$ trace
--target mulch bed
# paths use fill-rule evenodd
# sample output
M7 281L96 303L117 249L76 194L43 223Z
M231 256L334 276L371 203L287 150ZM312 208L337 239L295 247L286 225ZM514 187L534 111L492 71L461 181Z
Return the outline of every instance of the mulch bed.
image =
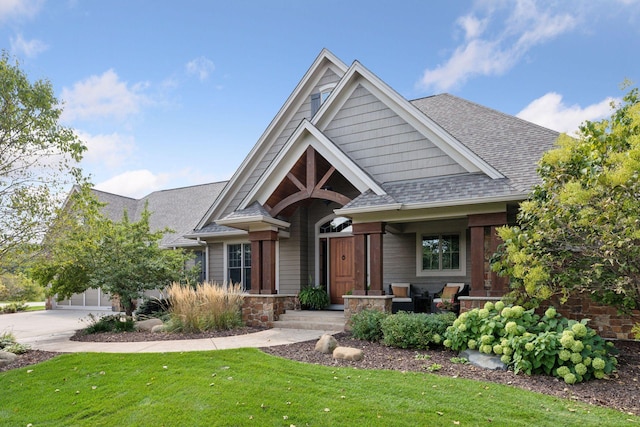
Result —
M620 352L618 356L619 365L616 373L609 380L595 380L570 386L553 377L538 375L534 376L516 375L510 371L495 371L482 369L466 364L457 364L450 361L457 353L446 350L433 350L421 351L400 349L355 339L348 332L335 335L340 345L363 349L365 357L362 361L354 362L333 360L332 356L314 351L316 341L312 341L272 347L262 348L265 353L297 361L336 367L351 367L359 369L385 369L402 371L429 372L428 368L435 364L441 365L442 369L436 370L433 374L457 378L466 378L509 385L531 391L612 408L628 413L640 416L640 341L616 341L615 345ZM86 335L77 333L73 339L87 341L117 342L209 338L249 333L261 330L256 328L242 328L237 330L210 332L203 334L188 334L132 332L128 333ZM44 351L32 350L21 356L12 364L0 367L0 371L19 368L46 360L59 354Z

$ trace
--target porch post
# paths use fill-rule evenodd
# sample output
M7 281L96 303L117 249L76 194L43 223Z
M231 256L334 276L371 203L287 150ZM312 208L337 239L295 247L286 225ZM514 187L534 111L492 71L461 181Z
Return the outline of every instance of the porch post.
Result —
M354 232L354 263L354 269L355 281L354 288L352 292L353 295L366 295L367 277L367 269L366 234L357 234Z
M507 224L507 217L506 212L472 215L468 217L468 223L471 233L471 283L470 296L502 296L508 289L508 280L499 276L490 270L490 258L496 250L499 243L499 239L496 233L496 227Z
M383 236L386 224L382 222L375 222L373 223L365 223L353 224L352 228L352 232L356 238L356 266L357 282L361 281L364 285L362 290L366 290L367 267L367 258L369 262L370 284L369 290L366 293L370 295L384 295L383 282ZM363 246L363 253L361 256L358 250L359 241ZM369 236L369 252L367 257L366 236ZM358 289L358 282L355 287Z
M250 292L264 294L276 294L276 265L275 261L276 255L276 243L278 236L277 231L256 231L249 233L249 239L251 243L252 252L251 257L252 261L251 270L252 283Z

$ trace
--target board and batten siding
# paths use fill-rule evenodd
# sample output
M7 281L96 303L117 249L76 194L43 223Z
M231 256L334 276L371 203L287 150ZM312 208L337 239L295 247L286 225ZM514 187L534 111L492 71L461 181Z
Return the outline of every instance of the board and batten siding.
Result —
M276 137L275 141L269 148L252 172L249 177L234 197L232 202L227 208L222 217L226 216L236 210L240 203L249 192L259 179L300 124L302 120L311 118L311 98L307 97L292 118L284 127L280 134ZM316 93L321 87L338 82L339 78L332 70L328 69L311 92Z
M388 182L437 176L464 173L464 168L457 163L361 85L358 85L344 105L324 130L325 134L356 162L361 167L369 173L379 182Z

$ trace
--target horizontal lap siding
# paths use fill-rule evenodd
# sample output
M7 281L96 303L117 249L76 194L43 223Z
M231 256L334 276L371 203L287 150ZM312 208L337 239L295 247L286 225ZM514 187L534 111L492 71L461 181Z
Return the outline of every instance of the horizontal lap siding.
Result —
M223 243L214 243L209 245L209 281L214 282L220 283L220 284L225 282L224 271L224 254L223 252L224 248Z
M341 147L357 164L370 173L380 182L385 182L461 173L464 169L363 87L359 86L347 101L325 130L325 134Z
M307 258L307 238L304 227L306 227L306 208L300 208L296 212L290 219L291 225L289 238L279 240L279 293L294 294L300 290L301 285L306 284L307 280L306 260Z
M222 216L226 216L236 209L244 198L250 191L271 163L281 149L287 142L289 138L301 123L303 119L311 119L311 107L310 98L307 98L302 104L291 120L287 123L280 134L252 172L250 176L240 189L236 194L232 202ZM319 87L339 81L338 76L330 70L328 70L311 92L317 94Z

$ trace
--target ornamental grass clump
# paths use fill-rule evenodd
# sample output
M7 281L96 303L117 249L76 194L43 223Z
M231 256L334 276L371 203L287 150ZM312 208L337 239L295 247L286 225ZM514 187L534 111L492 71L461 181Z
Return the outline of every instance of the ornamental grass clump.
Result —
M553 307L547 309L543 316L536 315L533 310L526 310L520 306L506 305L501 301L494 304L489 302L481 309L475 309L461 314L446 331L444 345L454 350L476 349L483 353L499 355L502 361L517 373L553 375L563 379L568 385L595 378L606 378L614 371L617 364L616 351L611 342L607 342L592 329L587 326L588 319L584 319L579 322L561 317Z
M168 290L169 299L171 304L170 313L170 319L167 326L167 330L192 333L215 330L231 329L242 325L241 309L243 304L244 295L241 284L229 285L221 285L214 283L202 283L194 287L177 283L173 283Z

